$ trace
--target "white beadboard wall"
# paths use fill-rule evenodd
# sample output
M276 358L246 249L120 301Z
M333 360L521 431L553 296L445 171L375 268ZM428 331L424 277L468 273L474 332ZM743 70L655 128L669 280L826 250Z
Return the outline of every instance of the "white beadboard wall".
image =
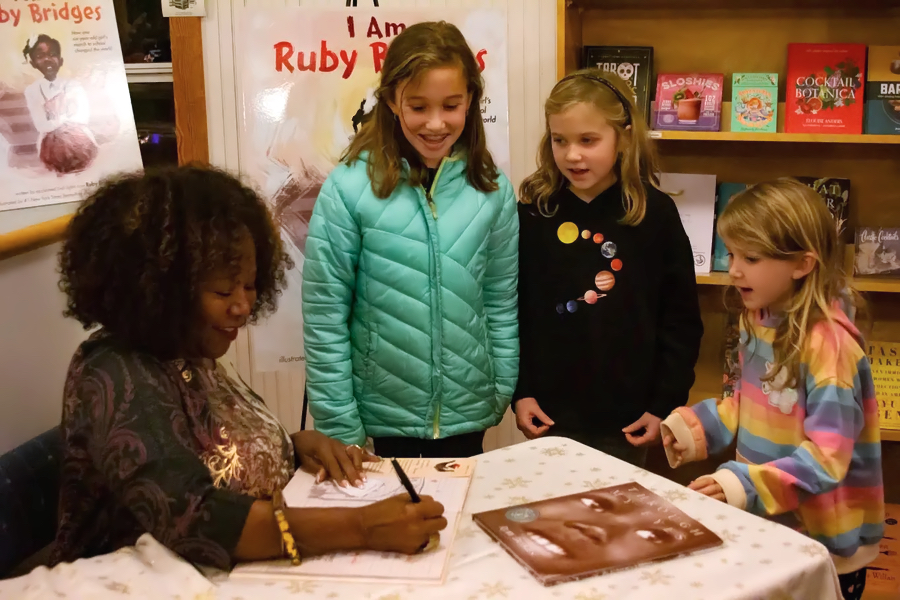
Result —
M536 152L543 130L542 102L556 81L556 3L549 0L380 0L380 6L386 8L419 7L499 7L506 10L508 29L508 66L511 178L515 186L534 169ZM235 65L235 13L240 6L300 6L345 7L345 0L207 0L207 16L203 20L203 54L207 105L210 159L213 164L234 171L240 171L238 145L238 100ZM228 356L244 379L262 396L290 431L300 429L302 414L303 379L297 371L265 373L255 371L251 348L253 335L251 330L241 334ZM488 432L485 446L489 450L523 440L509 411L501 425ZM358 7L371 7L370 0L358 0Z

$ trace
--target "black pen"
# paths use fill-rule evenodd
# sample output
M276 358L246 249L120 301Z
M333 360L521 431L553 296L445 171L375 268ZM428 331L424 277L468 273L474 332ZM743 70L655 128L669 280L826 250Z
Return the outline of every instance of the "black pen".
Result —
M419 503L420 499L413 487L409 479L397 461L398 460L392 458L391 462L402 484L408 493L413 503Z

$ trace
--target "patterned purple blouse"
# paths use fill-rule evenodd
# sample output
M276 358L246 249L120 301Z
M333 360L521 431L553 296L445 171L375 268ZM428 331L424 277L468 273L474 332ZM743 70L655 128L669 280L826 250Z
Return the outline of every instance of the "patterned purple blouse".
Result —
M70 365L65 386L62 426L64 441L58 531L51 564L107 553L135 542L145 531L191 562L227 569L231 567L233 554L251 505L257 498L270 498L275 489L286 485L295 471L295 456L291 438L261 400L248 387L230 378L215 361L164 361L130 350L111 336L98 332L80 346Z

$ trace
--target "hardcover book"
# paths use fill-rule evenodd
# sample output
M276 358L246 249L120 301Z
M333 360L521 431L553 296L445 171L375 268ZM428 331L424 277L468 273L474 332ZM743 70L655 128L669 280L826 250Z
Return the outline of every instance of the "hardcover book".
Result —
M719 218L727 205L734 196L747 188L747 184L724 182L719 185L716 200L716 226ZM718 230L714 230L714 241L712 270L726 272L729 268L729 262L726 248L724 242L718 234Z
M879 421L881 429L900 430L900 386L900 344L888 342L870 341L868 347L868 356L871 368L879 411Z
M786 133L861 134L863 129L863 95L865 79L866 48L864 44L804 44L788 44L788 55L785 127Z
M473 520L542 584L548 586L598 575L605 572L630 568L644 564L716 547L722 544L722 540L707 528L681 511L664 499L637 483L632 482L611 487L475 514Z
M650 101L653 72L653 47L623 46L585 46L583 53L583 63L586 68L597 68L601 70L614 73L627 82L633 92L636 105L643 115L646 122L650 120Z
M874 228L862 227L857 229L854 260L854 276L900 277L900 228Z
M900 135L900 46L873 46L868 48L868 62L865 103L865 134Z
M777 126L778 88L778 73L773 73L733 73L732 95L731 130L737 132L760 132L775 133Z
M833 178L827 177L823 178L804 176L795 176L794 178L812 188L822 197L833 217L839 234L843 242L852 243L852 232L847 226L849 215L849 204L850 180L845 178Z
M721 124L722 97L724 76L720 74L699 73L689 74L672 74L660 73L657 81L655 130L719 131Z

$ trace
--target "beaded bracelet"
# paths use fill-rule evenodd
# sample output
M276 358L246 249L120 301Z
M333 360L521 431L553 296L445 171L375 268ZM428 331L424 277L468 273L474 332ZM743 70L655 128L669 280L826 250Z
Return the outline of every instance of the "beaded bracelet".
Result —
M281 489L275 491L273 497L274 513L279 529L282 540L282 547L284 552L290 559L292 565L299 566L302 561L293 536L290 530L289 524L284 513L286 507Z

